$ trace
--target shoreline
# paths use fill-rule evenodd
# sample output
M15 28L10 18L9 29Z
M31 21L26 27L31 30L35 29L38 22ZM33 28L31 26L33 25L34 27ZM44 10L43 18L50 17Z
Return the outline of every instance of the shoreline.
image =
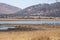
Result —
M56 18L52 19L54 18L51 19L47 18L35 19L36 18L32 19L33 18L29 19L30 18L26 19L22 18L21 19L17 18L0 18L0 21L44 21L51 20L55 20L60 21L60 19L58 18Z
M16 27L14 28L9 28L5 30L0 30L0 32L21 32L19 31L23 32L26 31L24 32L35 31L44 31L53 30L60 29L60 24L0 24L0 26L4 26L7 27L5 26L12 27Z
M60 27L60 24L0 24L0 26L8 26L12 27L10 26L21 27L35 27L33 26L37 27L40 26L45 27L43 26L47 27L50 26L54 27L52 26L56 27Z

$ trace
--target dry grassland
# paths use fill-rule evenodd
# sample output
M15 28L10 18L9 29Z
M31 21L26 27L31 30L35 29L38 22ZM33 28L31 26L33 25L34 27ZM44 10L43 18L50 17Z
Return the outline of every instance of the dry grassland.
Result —
M58 24L42 24L38 25L34 25L36 26L32 25L26 25L30 27L33 26L33 28L36 27L40 28L38 27L42 28L41 27L45 29L45 30L40 29L38 30L26 31L2 31L4 32L0 31L0 40L60 40L60 25ZM21 25L19 26L18 24L19 28L20 26L27 26L25 25ZM5 26L6 26L6 25L5 24ZM17 26L18 25L16 25L16 26ZM53 26L54 26L54 27L53 28Z

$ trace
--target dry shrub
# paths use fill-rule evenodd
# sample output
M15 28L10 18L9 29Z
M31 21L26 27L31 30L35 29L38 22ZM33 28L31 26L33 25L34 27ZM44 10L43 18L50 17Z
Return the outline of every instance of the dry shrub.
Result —
M32 38L32 40L50 40L50 38L45 36L40 37Z

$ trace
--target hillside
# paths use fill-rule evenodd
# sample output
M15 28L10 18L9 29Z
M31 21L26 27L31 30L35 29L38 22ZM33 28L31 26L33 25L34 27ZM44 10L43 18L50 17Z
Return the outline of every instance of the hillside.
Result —
M26 8L21 11L17 12L15 16L19 16L23 15L23 16L27 15L27 16L31 15L44 16L51 16L58 17L56 16L60 17L60 2L55 2L57 3L46 4L48 3L34 5Z
M4 3L0 3L0 14L13 14L21 10L22 9L14 6L12 6Z
M60 17L60 2L51 3L52 4L44 3L44 4L37 4L26 8L21 10L21 9L13 6L11 6L7 4L4 4L4 3L0 3L0 16L1 18L13 17L16 18L16 17L21 18L21 17L24 18L25 16L28 16L26 18L28 17L29 18L30 16L35 16L35 17L38 16L39 17L39 16L46 16L46 17ZM29 17L28 17L29 16Z

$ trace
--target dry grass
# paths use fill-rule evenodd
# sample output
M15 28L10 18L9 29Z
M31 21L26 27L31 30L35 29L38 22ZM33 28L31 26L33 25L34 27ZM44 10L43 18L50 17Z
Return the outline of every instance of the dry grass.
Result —
M58 17L50 17L52 18L48 17L44 17L46 18L42 17L40 18L0 18L0 21L36 21L45 20L43 21L48 20L60 20L60 18Z
M60 38L60 34L59 30L51 30L47 31L18 31L14 32L16 31L4 32L0 32L0 40L54 40L52 39L57 40L55 39L59 40L57 39Z
M46 24L42 24L38 25L26 25L30 27L31 26L35 27L35 26L39 28L40 27L45 28L46 26L48 30L40 30L28 31L6 31L2 32L1 30L0 35L0 40L60 40L60 30L59 26L60 26L59 24L48 24L50 25ZM21 26L27 26L25 25L20 25ZM51 25L51 29L50 27ZM53 26L55 27L52 27ZM18 26L19 26L19 25L18 25Z

